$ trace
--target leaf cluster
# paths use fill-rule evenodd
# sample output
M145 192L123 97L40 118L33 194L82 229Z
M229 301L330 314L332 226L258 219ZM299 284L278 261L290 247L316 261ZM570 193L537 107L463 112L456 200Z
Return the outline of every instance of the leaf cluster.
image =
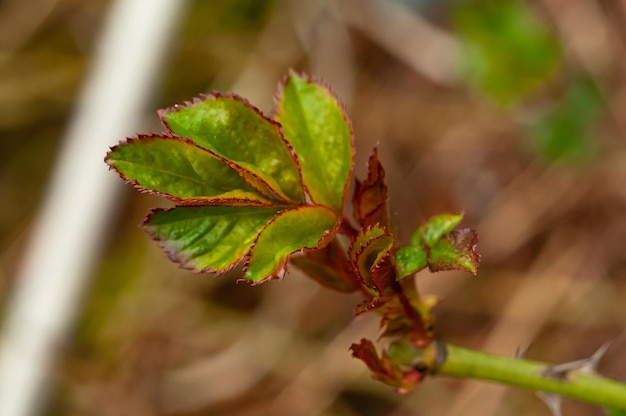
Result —
M255 284L285 276L289 261L323 286L344 292L360 291L365 299L356 309L357 314L373 311L381 315L381 337L398 337L416 347L428 345L433 337L433 319L430 311L437 299L420 296L409 277L427 266L433 271L460 269L475 273L479 259L476 249L477 236L474 230L457 228L463 215L443 215L432 218L414 233L410 246L398 247L389 215L385 172L375 147L369 158L367 176L363 181L356 179L352 202L352 219L343 214L353 170L354 142L351 123L340 100L326 84L310 76L290 72L279 85L275 108L271 116L265 115L246 100L234 94L215 93L158 112L166 132L130 138L111 149L106 158L110 167L141 192L163 196L177 205L170 209L152 209L141 226L159 245L171 260L192 271L222 274L244 262L244 279ZM385 351L379 358L371 341L365 339L352 346L353 355L363 360L378 379L406 392L424 376L416 370L405 368Z

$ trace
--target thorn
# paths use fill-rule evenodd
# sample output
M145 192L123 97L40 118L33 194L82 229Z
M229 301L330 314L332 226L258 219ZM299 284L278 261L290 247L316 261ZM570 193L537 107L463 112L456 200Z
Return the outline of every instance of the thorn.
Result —
M548 393L539 391L541 392L536 392L536 394L546 405L552 414L554 416L562 416L562 396L552 393Z
M592 356L587 359L587 364L580 368L581 372L588 374L592 374L596 372L599 362L610 348L613 345L614 341L607 341L596 350Z
M519 359L523 359L527 358L528 353L531 347L530 343L529 345L522 347L523 346L518 346L515 351L514 358Z
M595 374L598 363L608 350L613 343L613 340L605 343L595 352L591 356L587 358L566 363L546 367L542 372L543 376L550 378L561 380L565 379L569 373L569 372L578 370L579 371L586 374Z

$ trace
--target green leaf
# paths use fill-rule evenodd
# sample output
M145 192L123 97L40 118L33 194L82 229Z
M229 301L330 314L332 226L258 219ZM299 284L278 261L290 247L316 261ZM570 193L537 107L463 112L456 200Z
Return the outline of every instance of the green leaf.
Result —
M395 257L398 274L397 278L400 279L412 275L427 266L427 253L422 247L414 246L403 246L398 249Z
M573 82L568 88L563 98L549 111L537 119L530 129L530 133L533 137L536 146L543 157L550 161L562 161L570 163L574 163L586 161L595 154L597 145L594 141L590 132L594 124L604 109L604 105L602 96L592 79L581 77Z
M142 226L168 255L171 260L180 263L181 267L198 272L208 272L223 273L235 266L248 252L258 234L279 211L277 207L261 207L204 206L206 207L178 207L168 210L157 209L150 213Z
M291 145L298 156L304 184L314 202L331 208L336 212L341 213L346 196L353 163L353 141L351 125L340 101L328 87L317 81L291 73L284 82L281 93L278 98L276 120L282 125L285 138Z
M284 275L286 262L292 253L306 249L322 248L335 234L339 224L337 214L323 206L300 206L280 213L262 230L251 251L250 261L245 274L245 278L254 282L260 282L272 278L280 278Z
M430 218L426 224L417 231L421 231L422 240L427 246L432 247L436 244L443 235L451 231L459 224L463 217L463 214L443 214ZM416 236L413 240L419 240Z
M464 2L456 8L454 16L455 25L463 47L464 57L463 65L468 81L484 93L504 104L515 102L534 90L547 80L558 66L560 59L560 49L557 39L535 15L525 3L519 0L480 1Z
M107 163L142 192L159 194L179 203L228 204L267 205L271 202L259 194L231 167L219 157L187 140L176 137L158 136L140 136L112 148L106 159Z
M480 257L476 250L478 239L477 233L471 229L455 229L449 233L445 234L428 253L428 264L431 271L460 270L464 270L476 274L479 265Z
M626 416L626 409L607 408L606 411L606 415L609 416Z
M214 96L205 96L186 105L158 111L163 122L174 134L188 138L197 144L240 166L252 174L245 178L259 188L264 184L280 197L289 201L304 202L304 195L296 161L281 134L280 126L266 117L244 99L234 95L218 95Z

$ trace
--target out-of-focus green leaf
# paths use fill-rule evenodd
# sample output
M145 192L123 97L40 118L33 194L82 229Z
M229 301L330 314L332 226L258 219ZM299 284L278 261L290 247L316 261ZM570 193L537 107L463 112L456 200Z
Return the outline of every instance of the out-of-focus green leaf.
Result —
M471 229L455 229L441 238L434 247L429 250L428 257L428 264L431 271L460 270L464 270L476 274L480 258L476 250L478 240L477 233Z
M611 408L607 408L606 411L606 415L609 416L626 416L626 409L619 409Z
M451 231L459 224L463 217L463 214L443 214L431 218L421 229L421 233L423 241L427 246L432 247L436 244L443 235Z
M482 92L494 98L503 104L515 102L534 90L549 78L560 62L560 48L556 37L542 24L525 3L519 0L477 0L479 1L464 2L455 10L454 17L456 27L463 46L464 56L464 68L468 81Z
M231 167L223 160L217 156L187 140L175 137L153 136L140 136L112 148L106 160L121 176L132 183L142 192L160 194L178 203L227 204L234 205L239 203L248 205L257 204L269 205L270 201L259 194Z
M398 274L397 278L400 279L414 274L427 266L427 253L422 247L416 246L403 246L398 249L395 257Z
M291 73L284 81L277 103L276 120L282 125L285 138L291 145L298 156L304 184L314 202L331 208L336 212L341 212L346 196L353 163L353 142L351 126L342 104L332 91L320 82Z
M279 208L265 207L205 206L201 207L178 207L168 210L157 209L151 212L142 226L168 255L170 259L178 263L183 267L198 272L210 272L223 273L235 266L248 252L258 234L278 212Z
M537 120L530 130L537 148L543 157L550 161L562 161L572 163L586 161L595 154L596 146L590 134L590 130L604 108L602 97L600 93L592 80L587 78L579 78L570 86L562 100L551 110Z
M304 202L304 195L297 166L293 156L281 134L280 126L267 118L257 109L240 97L233 95L218 95L204 97L186 105L158 111L162 121L174 134L188 138L199 146L208 149L252 173L245 178L254 185L260 188L259 181L265 184L280 197L289 201Z
M338 224L338 217L334 212L323 206L300 206L280 213L264 228L251 250L250 261L245 274L245 278L253 282L260 282L270 278L279 278L284 275L286 262L291 254L306 248L310 249L321 248L333 238Z

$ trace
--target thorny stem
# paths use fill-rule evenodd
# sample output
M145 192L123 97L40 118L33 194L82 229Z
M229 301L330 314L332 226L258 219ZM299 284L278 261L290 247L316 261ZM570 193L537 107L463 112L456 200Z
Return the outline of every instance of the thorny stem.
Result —
M437 370L437 374L451 376L477 379L497 382L519 387L556 394L607 407L626 410L626 383L621 383L595 374L591 374L578 370L569 371L564 377L560 378L546 375L546 371L552 366L545 363L528 360L497 356L446 344L447 355L445 360Z

